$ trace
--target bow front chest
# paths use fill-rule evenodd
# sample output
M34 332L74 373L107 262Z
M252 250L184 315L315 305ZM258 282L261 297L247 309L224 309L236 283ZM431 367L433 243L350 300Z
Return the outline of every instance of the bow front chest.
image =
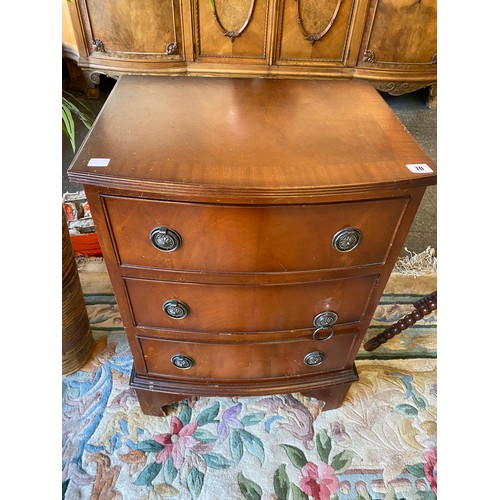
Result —
M356 376L355 358L427 185L436 183L436 169L375 89L364 82L183 77L121 76L69 169L69 179L84 185L135 363L130 382L146 414L162 415L162 406L190 396L239 396L299 392L324 400L327 408L339 407Z

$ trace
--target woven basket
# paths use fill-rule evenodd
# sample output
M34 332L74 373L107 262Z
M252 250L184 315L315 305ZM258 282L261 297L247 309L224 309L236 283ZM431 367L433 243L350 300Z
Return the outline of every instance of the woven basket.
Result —
M62 375L68 375L80 369L88 360L91 356L94 344L84 299L69 233L63 210L62 217Z

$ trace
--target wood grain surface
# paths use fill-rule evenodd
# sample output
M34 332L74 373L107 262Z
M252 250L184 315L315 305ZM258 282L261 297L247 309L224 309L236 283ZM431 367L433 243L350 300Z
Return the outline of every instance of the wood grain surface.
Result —
M95 124L69 169L68 176L72 182L138 189L166 194L173 200L187 191L193 199L216 195L220 201L231 195L249 198L260 194L273 204L292 195L312 195L392 187L396 182L402 187L435 184L436 168L375 89L365 82L165 77L123 76L113 90ZM405 165L425 163L433 170L429 173L412 173ZM109 158L109 165L105 167L87 166L91 158Z

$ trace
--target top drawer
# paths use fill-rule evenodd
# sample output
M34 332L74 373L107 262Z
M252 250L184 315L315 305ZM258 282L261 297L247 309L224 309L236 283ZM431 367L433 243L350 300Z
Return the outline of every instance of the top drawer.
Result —
M109 196L102 196L120 265L191 271L248 273L261 272L290 272L331 269L384 263L409 198L397 198L313 205L245 206L197 204L150 200ZM152 242L155 234L157 246L166 245L166 251L157 248Z

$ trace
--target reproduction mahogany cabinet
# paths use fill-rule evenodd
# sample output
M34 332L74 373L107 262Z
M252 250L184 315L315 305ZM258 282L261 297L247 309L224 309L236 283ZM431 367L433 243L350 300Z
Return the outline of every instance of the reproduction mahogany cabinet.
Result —
M144 413L162 415L162 406L189 396L237 396L299 392L326 401L326 408L339 407L356 375L355 358L425 190L436 181L436 169L378 93L366 82L347 81L141 76L121 76L70 167L69 179L84 185L133 356L134 368L131 379Z
M435 99L437 51L436 28L436 0L271 0L243 0L236 2L225 0L144 0L140 2L100 0L63 0L63 57L69 62L72 80L90 95L97 93L101 73L116 78L123 74L173 74L241 76L260 76L286 78L362 79L370 81L376 88L396 95L432 85L432 95Z

